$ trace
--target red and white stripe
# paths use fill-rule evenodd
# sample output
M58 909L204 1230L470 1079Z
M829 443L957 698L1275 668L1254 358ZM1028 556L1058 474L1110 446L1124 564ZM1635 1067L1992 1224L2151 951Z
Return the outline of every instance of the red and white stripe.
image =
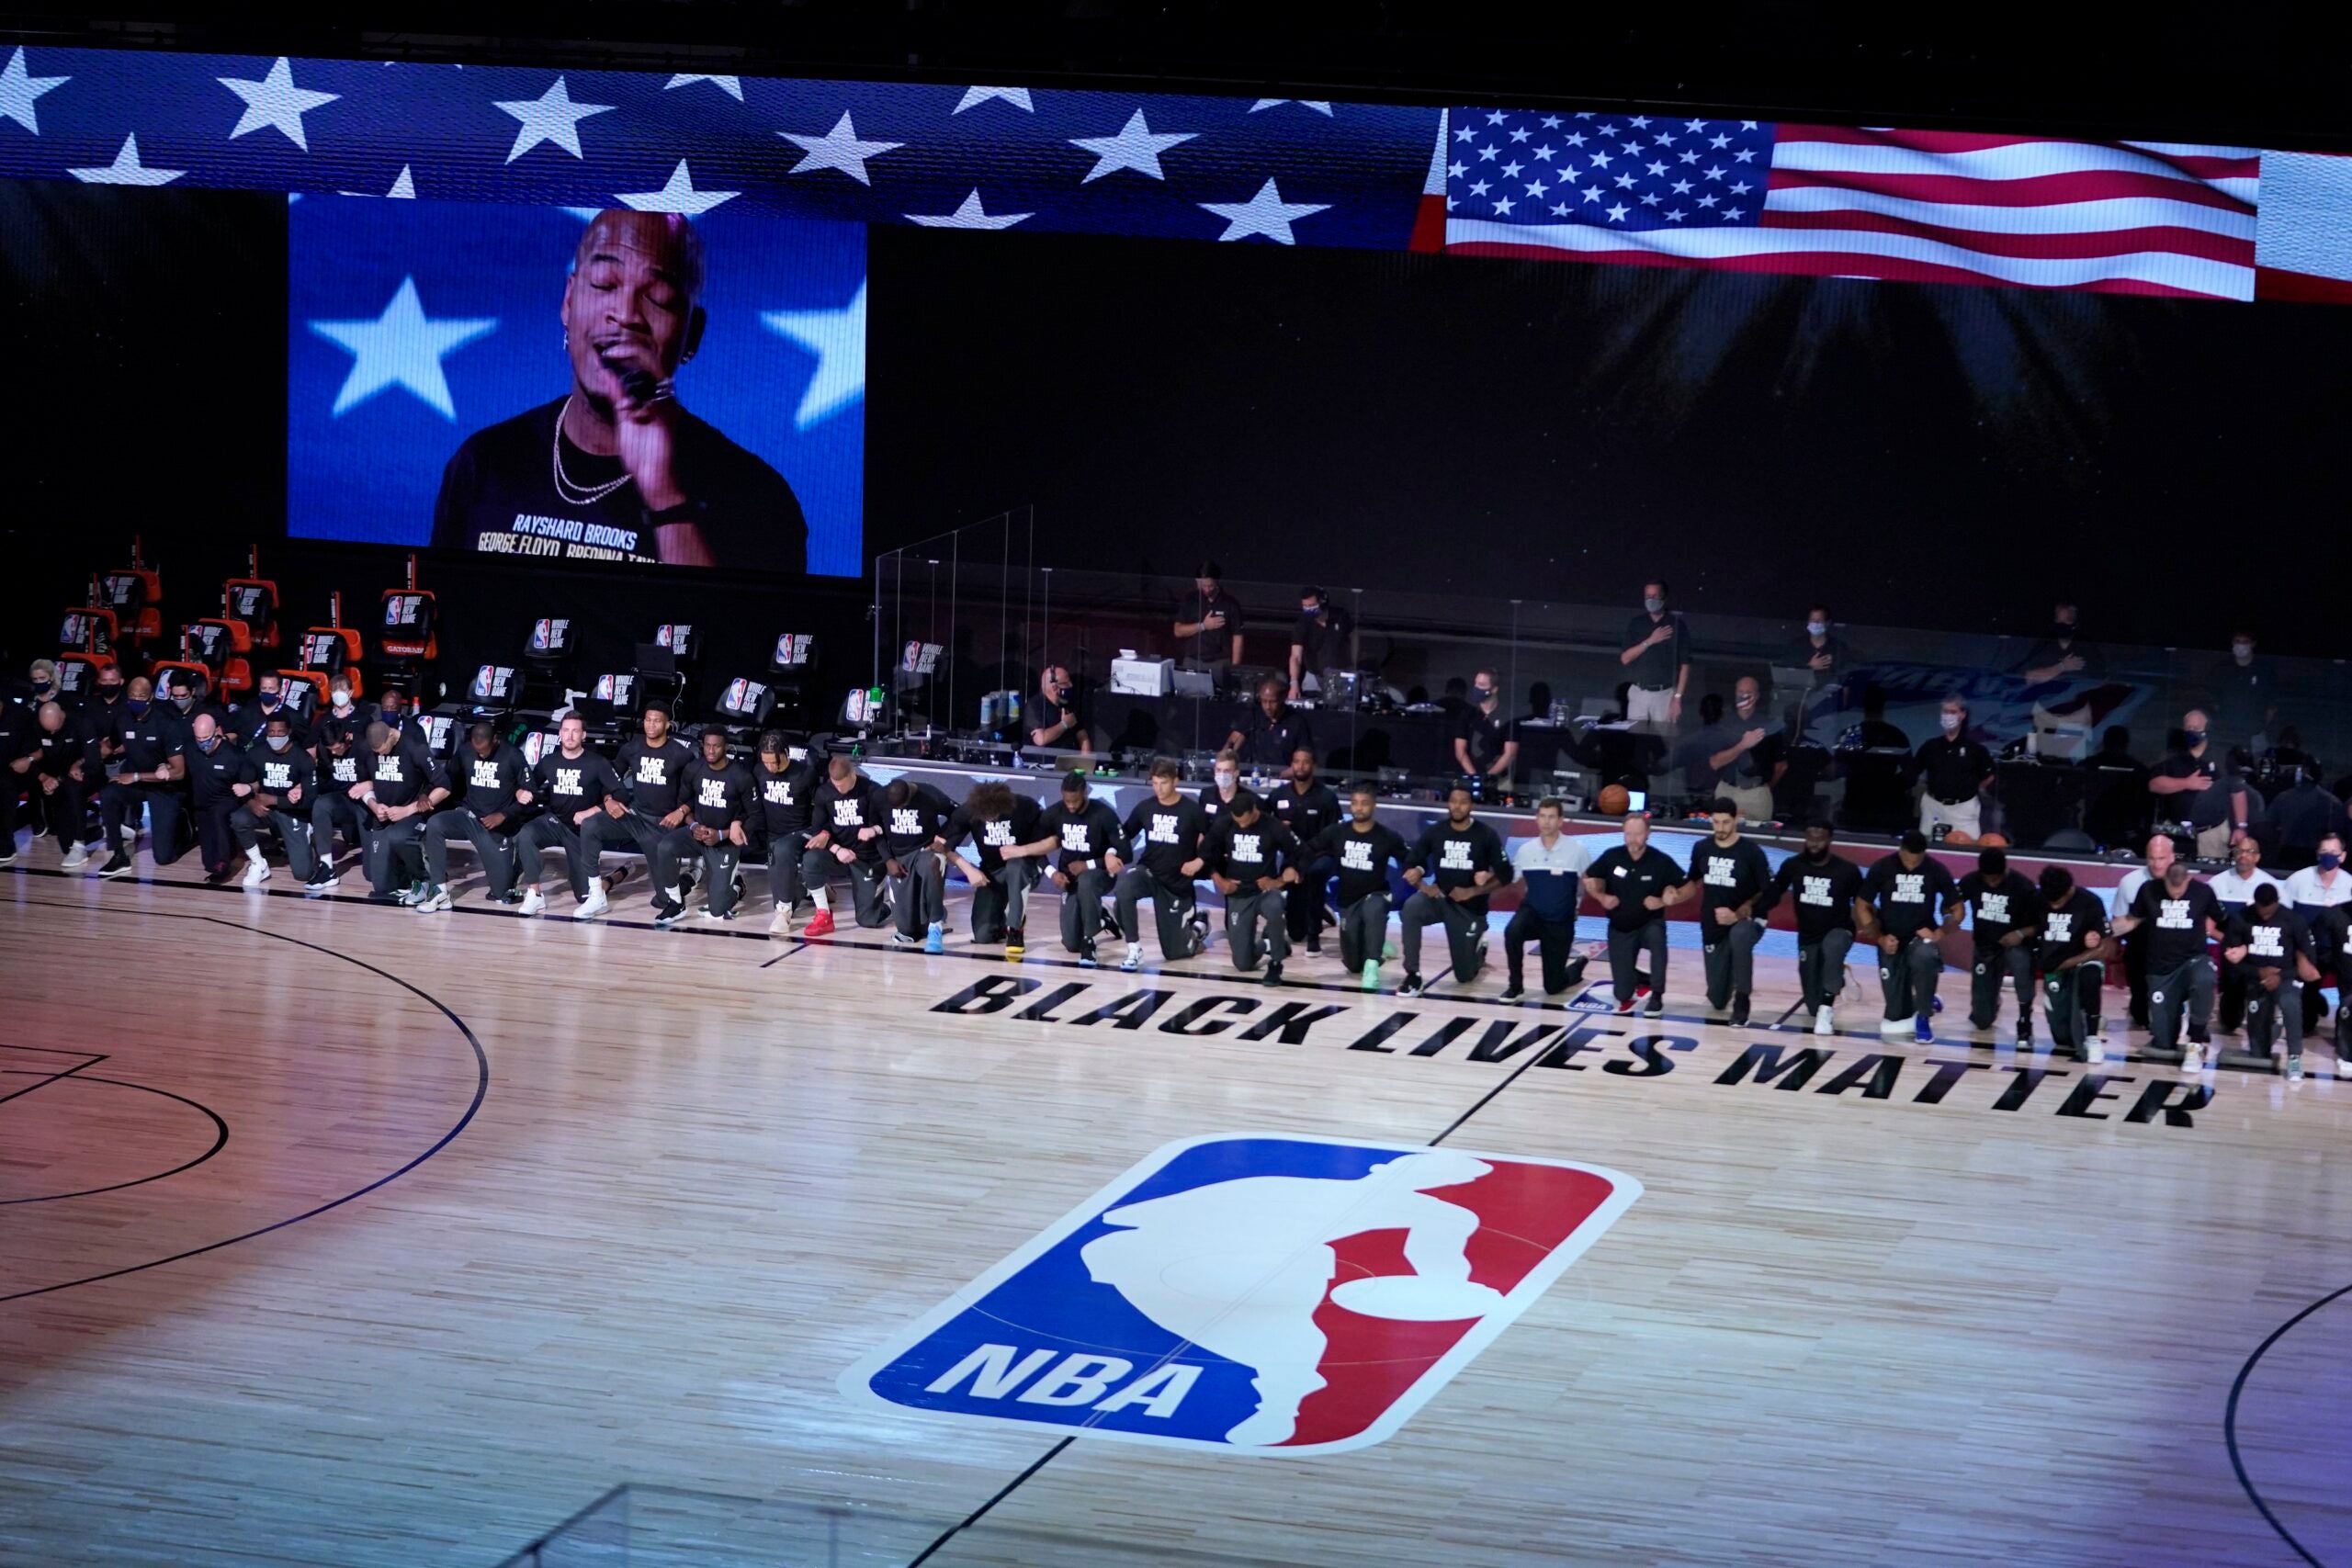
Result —
M1630 231L1584 224L1530 225L1457 218L1447 221L1447 250L1470 254L1565 257L1626 264L2237 299L2254 297L2256 226L2261 154L2255 150L2149 142L2099 142L2010 136L1781 124L1758 226Z

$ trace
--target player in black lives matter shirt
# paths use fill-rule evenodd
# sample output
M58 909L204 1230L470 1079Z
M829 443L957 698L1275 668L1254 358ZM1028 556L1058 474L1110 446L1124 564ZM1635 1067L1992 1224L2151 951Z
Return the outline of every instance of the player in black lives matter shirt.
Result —
M2151 1054L2170 1060L2177 1050L2184 1072L2203 1070L2215 991L2214 967L2208 946L2222 918L2219 899L2209 886L2193 878L2187 864L2175 860L2161 881L2151 880L2142 886L2127 911L2112 922L2118 935L2143 929L2146 944ZM2184 1049L2179 1043L2184 1010L2188 1041Z
M463 836L473 847L488 883L488 897L492 903L509 903L516 869L514 840L522 824L523 807L530 803L528 767L518 749L500 739L492 724L480 720L470 727L466 748L450 762L449 779L458 803L452 808L435 813L422 834L428 887L415 906L422 914L445 911L452 907L447 863L448 839L454 834Z
M1303 846L1302 854L1317 862L1328 858L1335 868L1340 912L1339 933L1342 965L1360 976L1363 989L1377 989L1391 896L1390 867L1402 874L1411 853L1400 834L1376 820L1377 796L1371 784L1357 784L1350 791L1347 820L1326 828Z
M1943 915L1958 901L1957 886L1947 869L1928 853L1926 836L1916 829L1902 836L1896 852L1874 863L1863 878L1863 897L1871 916L1870 935L1880 950L1880 973L1885 1001L1881 1034L1933 1043L1931 1017L1938 1005L1935 993L1943 961L1938 937Z
M198 712L190 722L190 741L185 756L191 794L191 813L208 885L223 885L234 873L233 858L238 840L231 818L243 808L259 772L251 755L230 740L214 714Z
M1287 889L1297 881L1296 864L1300 847L1295 836L1266 810L1253 792L1242 791L1217 819L1203 840L1202 855L1212 880L1226 902L1226 927L1234 967L1246 972L1256 967L1261 942L1268 964L1262 978L1266 985L1280 985L1289 948L1283 907Z
M2007 853L1998 847L1981 850L1976 869L1957 882L1958 901L1947 912L1946 930L1956 932L1963 908L1968 914L1972 930L1971 1027L1979 1033L1991 1030L1996 1021L2004 979L2013 987L2018 998L2017 1043L2023 1045L2032 1039L2033 939L2038 930L2037 897L2033 885L2009 868Z
M747 767L729 759L725 731L714 726L700 734L697 757L685 768L682 789L683 803L689 813L683 835L668 835L662 840L653 874L655 924L666 927L684 913L683 903L672 895L681 854L700 853L706 896L703 916L721 921L732 919L736 903L740 858L749 840L747 824L755 796L755 784Z
M1668 956L1665 910L1696 894L1683 868L1662 851L1648 846L1649 818L1637 812L1624 818L1623 841L1595 857L1585 877L1585 890L1607 912L1609 956L1617 1013L1632 1013L1644 981L1636 961L1647 953L1648 1015L1663 1014Z
M1730 1025L1742 1028L1748 1023L1754 949L1766 929L1758 908L1772 884L1773 871L1759 846L1739 835L1740 807L1736 801L1719 796L1711 805L1712 836L1693 847L1690 870L1699 890L1703 967L1710 1007L1719 1011L1728 1009Z
M2249 905L2228 919L2223 937L2223 959L2245 976L2246 993L2245 1030L2247 1049L2267 1060L2280 1043L2285 1046L2288 1078L2300 1081L2303 1075L2302 985L2321 978L2309 926L2301 914L2281 901L2277 885L2266 881L2256 888Z
M2035 960L2041 976L2045 1018L2051 1032L2053 1055L2072 1055L2096 1065L2106 1058L2099 1023L2109 923L2104 899L2078 886L2064 866L2052 865L2043 868L2038 879L2039 929Z
M705 273L699 238L684 217L610 209L592 220L581 236L562 293L561 316L571 386L565 396L475 433L461 445L444 470L431 542L438 547L555 561L585 558L797 573L805 570L807 527L797 496L772 467L680 406L673 378L700 346L707 317L699 300ZM631 376L645 383L632 395Z
M1106 868L1113 875L1114 906L1125 947L1122 970L1137 970L1141 961L1139 901L1152 899L1162 959L1173 961L1193 957L1205 946L1205 924L1196 914L1194 880L1204 867L1199 850L1209 821L1201 805L1178 789L1179 768L1174 760L1156 758L1150 768L1151 796L1137 805L1122 824L1122 845L1106 855ZM1141 836L1138 863L1127 864L1124 846L1135 843Z
M1802 1005L1813 1014L1813 1032L1819 1036L1836 1033L1834 1006L1844 986L1849 953L1856 938L1858 906L1864 878L1858 865L1833 852L1833 824L1818 817L1806 824L1801 852L1784 860L1758 912L1768 917L1783 897L1791 897L1797 929Z
M797 759L784 732L769 729L759 737L753 777L762 808L752 821L755 848L766 858L773 907L771 934L789 934L797 908L807 900L800 863L810 833L810 802L820 775L805 751Z
M620 787L605 800L603 815L589 819L581 829L582 867L591 883L586 901L579 907L573 918L586 919L603 914L609 908L608 893L625 878L626 871L605 877L600 872L602 852L608 844L629 844L644 858L650 872L663 837L681 830L688 814L682 799L684 773L694 750L671 732L672 713L666 702L649 701L640 719L640 734L623 745L613 764Z
M1058 845L1042 825L1043 808L998 780L975 784L943 832L942 838L958 869L972 886L973 939L978 942L1004 942L1006 960L1018 963L1025 955L1025 897L1041 877L1046 859ZM978 860L966 860L955 848L968 838Z
M306 896L322 896L340 882L335 867L334 840L340 830L346 848L356 851L363 848L362 814L351 793L367 774L366 722L355 709L349 716L328 716L320 725L316 779L309 814L313 873L304 889Z
M812 832L803 855L802 875L817 911L804 933L811 937L830 936L836 927L831 906L831 879L836 869L844 870L850 878L857 925L871 930L890 919L891 908L884 879L888 806L884 788L862 775L854 758L839 754L830 760L826 779L816 789L811 801Z
M313 867L308 822L314 791L315 769L310 756L293 742L291 717L282 711L267 719L261 739L248 750L256 769L250 794L231 818L232 830L249 864L241 884L254 888L266 883L270 871L261 843L265 831L275 832L284 844L289 871L306 886L312 880Z
M1095 939L1105 924L1103 900L1111 895L1111 881L1104 858L1119 843L1120 823L1110 804L1092 797L1086 773L1072 770L1062 782L1059 802L1044 812L1039 828L1055 838L1058 851L1046 876L1061 892L1060 922L1064 949L1077 954L1080 966L1091 968L1099 963Z
M362 822L364 863L375 899L413 904L424 893L420 841L428 815L450 794L447 785L422 739L378 721L364 732L368 758L363 761L367 776L351 793L368 812Z
M1290 777L1264 796L1266 808L1303 846L1298 881L1284 899L1287 935L1294 946L1303 944L1309 954L1321 953L1320 931L1329 918L1324 900L1335 866L1329 853L1306 854L1304 847L1328 828L1341 820L1343 814L1337 795L1316 777L1317 765L1312 747L1296 747L1290 760Z
M1417 997L1425 990L1419 964L1422 928L1435 923L1444 927L1452 971L1457 982L1473 980L1483 963L1487 941L1487 915L1491 894L1510 879L1510 865L1500 837L1491 826L1473 816L1473 795L1467 784L1455 784L1449 792L1447 816L1426 829L1407 854L1406 880L1417 889L1403 908L1399 944L1406 972L1399 994Z
M892 781L885 790L884 868L895 919L894 946L922 945L933 953L944 951L945 856L938 842L955 814L955 804L937 787L907 775Z
M585 724L579 716L567 714L559 726L557 750L544 753L531 773L529 791L535 811L513 840L523 893L519 914L537 916L545 909L544 881L546 852L552 848L563 851L567 877L579 908L588 903L592 883L582 842L582 828L601 814L605 801L619 792L619 779L610 763L585 745Z

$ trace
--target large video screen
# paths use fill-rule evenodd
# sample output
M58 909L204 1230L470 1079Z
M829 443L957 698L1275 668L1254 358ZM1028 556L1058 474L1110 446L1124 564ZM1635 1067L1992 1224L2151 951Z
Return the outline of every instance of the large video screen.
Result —
M865 362L865 231L864 225L718 209L694 217L622 208L523 208L364 197L301 197L288 211L287 524L289 536L454 549L511 558L516 567L591 560L714 567L752 572L855 574L860 570Z

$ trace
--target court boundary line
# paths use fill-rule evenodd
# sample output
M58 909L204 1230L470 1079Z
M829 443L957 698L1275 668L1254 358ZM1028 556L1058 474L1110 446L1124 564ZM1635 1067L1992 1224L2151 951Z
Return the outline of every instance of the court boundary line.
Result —
M2275 1533L2312 1568L2327 1568L2278 1517L2252 1481L2245 1464L2237 1437L2237 1416L2243 1393L2256 1365L2279 1339L2313 1314L2352 1292L2352 1284L2347 1284L2312 1302L2277 1326L2247 1357L2233 1382L2224 1409L2224 1439L2234 1474L2242 1489Z
M78 1056L85 1058L54 1073L26 1072L23 1076L34 1077L38 1081L7 1094L0 1094L0 1105L30 1093L61 1078L72 1077L101 1064L108 1057L104 1054L8 1043L0 1045L0 1051L15 1051L54 1056ZM10 1069L0 1069L0 1073L15 1076Z
M11 1199L0 1198L0 1206L59 1201L119 1191L181 1174L214 1157L230 1141L230 1129L224 1118L208 1105L170 1090L126 1080L90 1076L78 1068L48 1077L17 1094L28 1093L65 1078L136 1089L175 1100L201 1111L215 1124L216 1140L205 1152L173 1168L127 1181L70 1192L44 1194ZM18 1096L0 1096L0 1104ZM17 1070L0 1068L1 1076Z
M449 1021L474 1053L478 1077L473 1097L459 1119L427 1148L390 1172L356 1190L297 1214L243 1233L164 1257L76 1279L0 1295L0 1305L119 1278L201 1256L291 1226L370 1194L420 1167L454 1141L470 1123L486 1098L492 1072L486 1050L465 1021L440 999L396 975L334 949L280 933L206 915L127 908L116 906L67 904L43 900L21 900L24 906L202 921L247 934L257 934L343 960L395 984L432 1006Z

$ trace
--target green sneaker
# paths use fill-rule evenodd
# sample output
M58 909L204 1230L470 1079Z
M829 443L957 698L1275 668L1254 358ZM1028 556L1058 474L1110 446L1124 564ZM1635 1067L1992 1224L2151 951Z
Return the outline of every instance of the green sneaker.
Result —
M1379 961L1367 959L1362 966L1361 978L1362 988L1368 991L1378 989L1380 964Z

